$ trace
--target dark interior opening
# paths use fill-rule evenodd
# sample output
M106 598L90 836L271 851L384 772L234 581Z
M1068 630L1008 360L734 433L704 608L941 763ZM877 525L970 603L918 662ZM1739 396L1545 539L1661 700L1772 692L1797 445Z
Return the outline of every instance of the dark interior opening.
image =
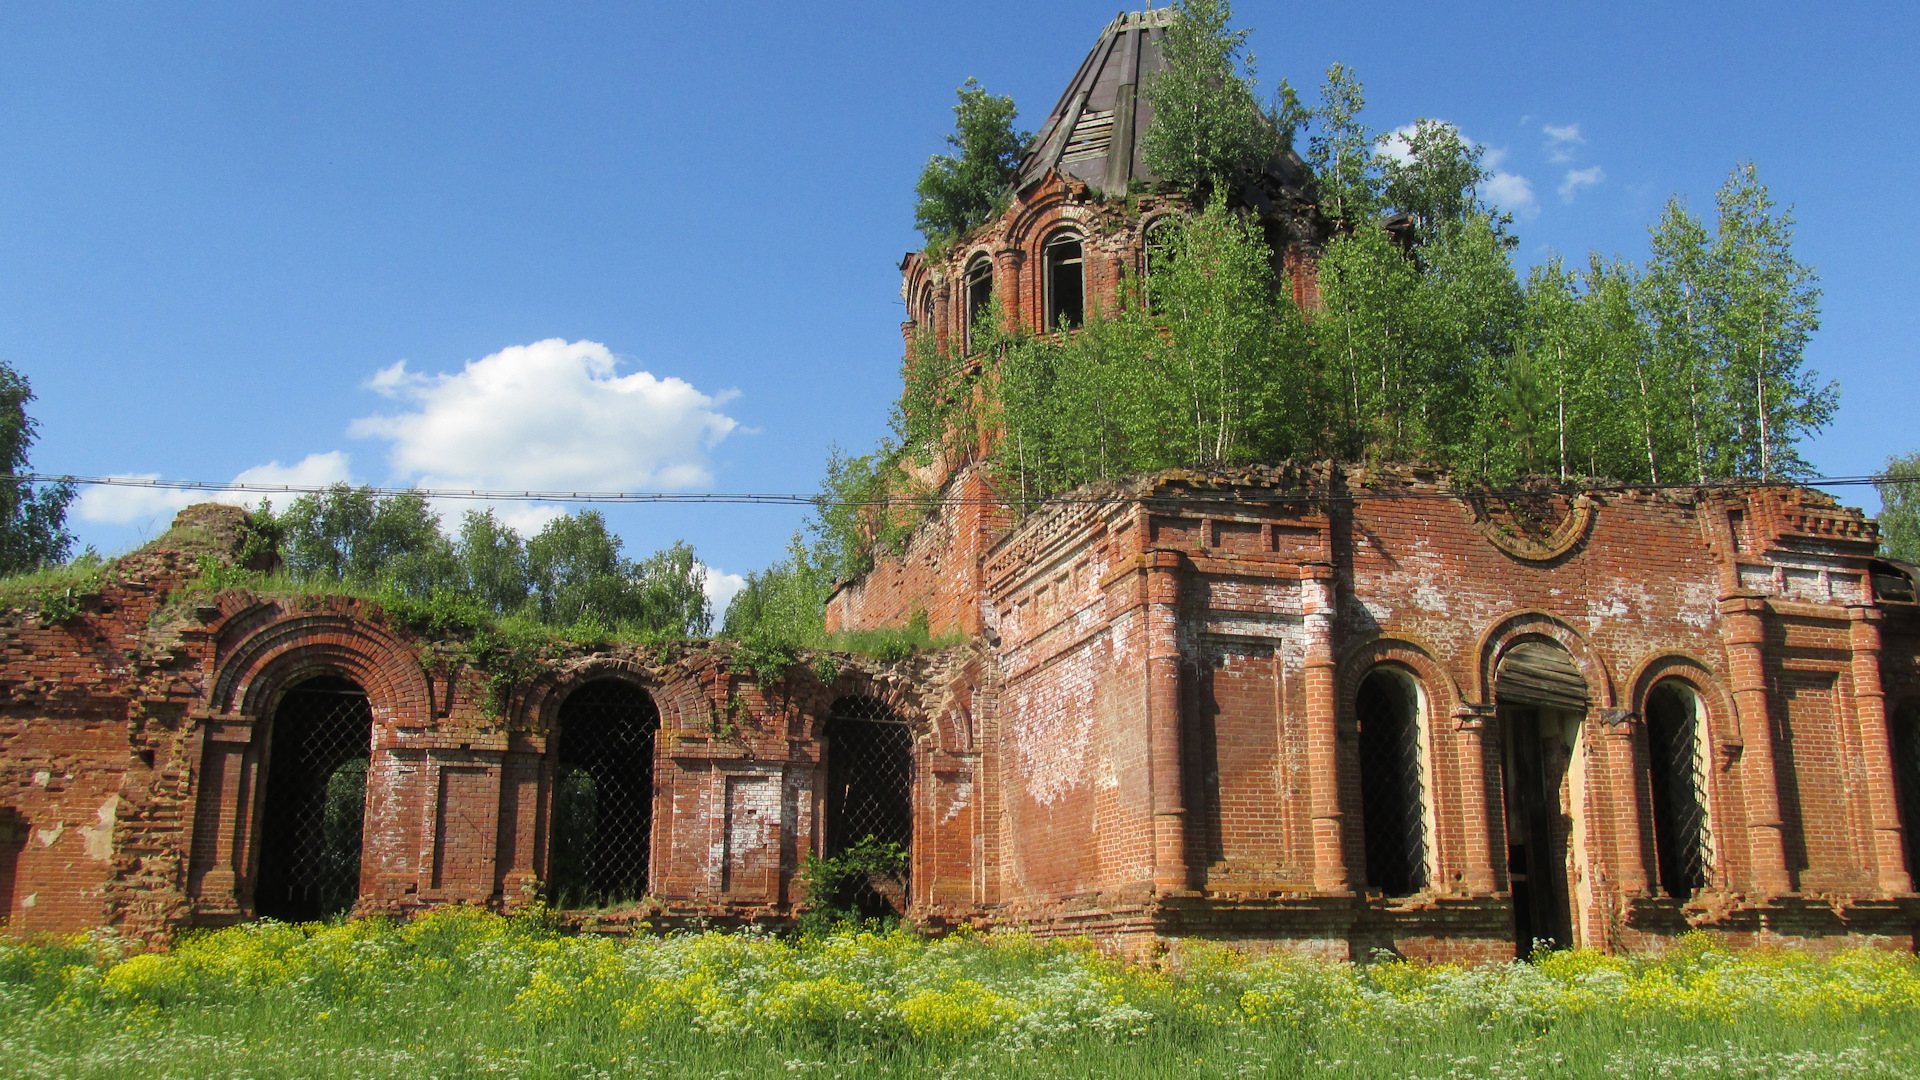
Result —
M653 809L654 752L659 724L659 710L645 690L624 681L609 679L589 682L574 690L561 705L558 716L559 736L551 815L550 901L558 908L604 907L640 898L647 892Z
M1907 865L1911 883L1920 888L1920 700L1907 700L1895 712L1892 725L1892 747L1899 814L1905 841Z
M1496 673L1495 696L1502 737L1505 826L1517 956L1527 957L1540 948L1565 948L1573 945L1570 876L1574 819L1563 809L1562 796L1588 700L1586 682L1567 652L1556 643L1530 639L1515 645L1503 656Z
M825 836L826 856L835 857L868 838L910 849L913 836L913 739L910 727L879 702L867 697L850 697L834 702L827 727L829 788ZM865 877L849 882L835 902L866 917L904 914L909 893L908 875L903 871L897 879L875 880Z
M1427 887L1423 773L1420 752L1418 692L1410 679L1392 672L1376 670L1362 680L1354 703L1358 722L1361 789L1368 885L1389 897L1407 896Z
M993 292L993 276L991 262L983 256L970 264L966 276L966 296L967 338L968 348L972 349L977 344L976 337L980 321L985 315L991 303Z
M28 823L12 808L0 808L0 927L11 925L19 860L28 838Z
M1078 238L1069 235L1056 238L1048 243L1045 253L1048 298L1046 330L1079 328L1084 323L1085 305L1082 243Z
M1708 825L1705 792L1705 761L1700 737L1698 712L1693 694L1682 685L1667 681L1655 687L1647 698L1645 713L1654 822L1655 847L1660 887L1670 897L1685 900L1708 884L1709 868Z
M255 906L260 915L292 922L330 918L348 911L358 899L363 826L372 731L372 714L366 693L349 679L321 675L286 690L272 715Z

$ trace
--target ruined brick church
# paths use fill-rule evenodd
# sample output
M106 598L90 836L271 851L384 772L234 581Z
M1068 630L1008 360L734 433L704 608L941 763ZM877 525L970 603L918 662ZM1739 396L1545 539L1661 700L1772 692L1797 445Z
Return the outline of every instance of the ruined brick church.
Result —
M1386 947L1410 956L1503 960L1540 942L1642 950L1696 927L1740 942L1871 943L1911 950L1920 918L1920 607L1909 568L1878 559L1875 524L1819 492L1791 487L1466 497L1430 470L1324 465L1156 474L1016 516L973 462L944 461L929 476L945 497L904 548L831 596L831 628L892 627L919 618L967 643L892 664L843 656L756 678L725 643L595 648L557 644L532 664L502 666L461 643L426 640L366 600L205 588L202 568L246 556L246 516L232 507L193 507L156 543L113 564L98 590L0 617L0 906L11 934L110 926L156 938L185 927L465 903L505 910L543 899L586 926L784 923L803 899L801 860L873 836L909 847L910 869L867 896L930 928L959 925L1084 934L1135 954L1180 937L1347 957ZM1151 259L1155 224L1182 207L1144 168L1139 135L1151 121L1141 79L1158 66L1166 13L1146 11L1110 23L1041 128L1005 213L935 259L914 253L902 265L909 331L963 343L997 295L1004 318L1034 329L1076 323ZM1308 302L1321 223L1298 159L1278 159L1239 193Z

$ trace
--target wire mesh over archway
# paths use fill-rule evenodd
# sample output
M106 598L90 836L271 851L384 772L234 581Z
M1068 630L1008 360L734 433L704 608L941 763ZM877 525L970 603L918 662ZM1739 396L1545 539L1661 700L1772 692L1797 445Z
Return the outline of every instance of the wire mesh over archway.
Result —
M883 704L869 697L846 697L834 702L826 728L829 787L825 836L827 857L839 856L868 839L910 850L913 836L914 742L910 727ZM904 911L908 882L904 869L897 882L860 879L840 901L866 915L898 914Z
M1668 896L1684 900L1709 883L1710 851L1706 794L1707 757L1700 727L1697 700L1691 689L1670 680L1657 685L1648 696L1645 713L1654 818L1655 845L1660 887Z
M1428 885L1419 692L1410 678L1394 670L1376 669L1361 682L1356 696L1363 822L1368 884L1388 896L1409 896Z
M621 680L607 679L587 683L572 692L560 706L557 762L552 799L550 863L551 903L560 908L602 907L637 899L647 892L653 806L654 752L660 716L650 696L643 689Z
M365 691L348 679L323 675L285 690L269 724L269 752L260 859L254 903L259 914L288 921L322 919L348 910L358 898L364 810L372 731L372 713Z

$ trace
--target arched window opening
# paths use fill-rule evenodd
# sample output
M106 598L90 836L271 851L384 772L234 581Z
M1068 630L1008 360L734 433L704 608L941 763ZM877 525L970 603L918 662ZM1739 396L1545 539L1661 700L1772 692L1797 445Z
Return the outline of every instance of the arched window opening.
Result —
M935 321L935 304L933 287L930 283L921 289L918 317L922 330L933 331Z
M12 808L0 808L0 928L12 925L12 917L15 910L15 886L17 879L19 858L25 846L28 835L28 823Z
M1920 889L1920 699L1909 699L1895 711L1892 727L1892 744L1897 798L1906 847L1907 866L1912 884Z
M1046 319L1045 331L1083 326L1085 313L1085 295L1083 245L1078 235L1063 233L1050 239L1044 249L1045 278L1047 290Z
M1163 309L1163 298L1164 288L1156 290L1154 280L1156 275L1163 275L1172 266L1175 255L1174 242L1176 223L1171 217L1160 217L1146 227L1144 237L1145 271L1145 290L1150 312L1160 313Z
M880 702L868 697L848 697L834 702L827 727L828 799L825 838L826 856L833 858L868 840L910 849L913 836L914 744L910 727ZM905 870L896 878L875 879L865 876L847 883L835 903L869 917L905 913L909 882Z
M653 806L654 751L659 724L659 710L645 690L619 679L604 679L586 683L569 694L558 712L559 735L551 814L550 898L555 907L570 909L608 906L640 898L647 892Z
M1588 708L1588 686L1571 657L1558 643L1532 639L1515 645L1501 657L1495 679L1495 698L1501 723L1506 836L1517 954L1525 958L1537 948L1569 947L1573 944L1571 886L1574 819L1571 814L1570 775L1581 723Z
M966 303L966 340L969 351L978 346L980 325L990 306L993 294L993 271L991 262L984 254L975 258L968 266L965 279Z
M272 715L258 878L254 901L259 914L292 922L327 918L349 910L358 898L363 827L372 732L372 711L365 691L349 679L321 675L286 689Z
M1360 683L1354 704L1359 727L1360 776L1368 885L1391 897L1412 895L1428 885L1428 872L1424 776L1422 756L1419 688L1408 674L1392 668L1377 668Z
M1711 853L1706 792L1707 757L1698 699L1690 687L1673 679L1656 684L1646 700L1644 715L1648 743L1656 854L1660 887L1668 896L1684 900L1709 884Z

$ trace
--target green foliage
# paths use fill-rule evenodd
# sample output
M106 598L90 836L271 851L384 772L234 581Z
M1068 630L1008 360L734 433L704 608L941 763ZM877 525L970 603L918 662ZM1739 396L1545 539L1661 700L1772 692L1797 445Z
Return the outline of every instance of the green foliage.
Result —
M1887 557L1920 564L1920 450L1906 454L1889 457L1883 472L1889 479L1876 484L1883 506L1878 518L1882 553Z
M1142 153L1147 166L1162 179L1197 192L1225 187L1231 180L1258 172L1279 148L1299 118L1296 109L1286 109L1288 89L1281 94L1285 121L1264 111L1258 101L1253 61L1244 48L1249 31L1229 29L1233 11L1228 0L1176 0L1174 19L1161 42L1167 68L1148 75L1142 88L1153 109L1153 120L1142 137Z
M1315 175L1320 212L1350 228L1366 223L1377 206L1382 181L1375 136L1360 118L1365 106L1364 89L1350 68L1336 62L1328 68L1320 91L1321 103L1304 115L1312 121L1315 129L1309 140L1307 160Z
M836 927L861 922L860 913L855 904L855 894L863 887L882 882L903 885L910 860L908 849L896 842L882 842L870 834L837 855L823 857L810 851L803 856L800 877L809 910L801 916L797 929L804 933L824 933Z
M923 169L916 185L916 225L931 246L943 245L958 239L993 215L1004 203L1008 187L1031 135L1012 126L1018 110L1011 97L991 95L971 77L957 91L955 130L945 138L954 153L933 155Z
M63 562L74 540L64 525L68 508L77 493L72 483L36 484L13 478L30 471L29 450L35 441L38 422L26 413L26 405L34 399L28 380L8 364L0 360L0 472L0 559L0 576L43 570Z
M1259 232L1217 200L1173 229L1151 282L1152 305L1129 283L1114 312L1090 311L1087 325L1076 334L1021 338L1006 345L999 366L999 426L993 464L1008 488L1027 502L1078 485L1176 465L1224 465L1251 462L1291 448L1301 441L1308 393L1305 324L1283 295Z
M1248 1076L1338 1080L1384 1077L1720 1078L1796 1077L1806 1080L1920 1076L1920 963L1895 950L1853 949L1819 957L1784 948L1732 953L1692 934L1659 956L1560 951L1525 962L1471 966L1387 960L1358 964L1234 950L1189 937L1158 964L1129 964L1080 939L958 932L939 937L847 927L785 938L763 933L565 934L550 911L536 906L508 918L449 904L402 923L381 919L290 926L269 920L193 935L163 951L127 955L109 935L30 943L0 940L0 1058L9 1077L85 1080L384 1077L643 1077L656 1080L789 1076L874 1080L951 1077L1223 1080Z
M689 545L677 543L640 561L623 557L621 539L608 531L603 514L590 509L557 517L525 541L490 510L466 512L454 539L446 536L423 496L413 493L386 496L342 484L296 499L271 525L280 538L290 580L311 587L355 586L370 589L404 618L463 634L496 618L524 618L549 628L572 628L575 633L638 638L703 636L711 631L711 608L704 591L704 568Z

